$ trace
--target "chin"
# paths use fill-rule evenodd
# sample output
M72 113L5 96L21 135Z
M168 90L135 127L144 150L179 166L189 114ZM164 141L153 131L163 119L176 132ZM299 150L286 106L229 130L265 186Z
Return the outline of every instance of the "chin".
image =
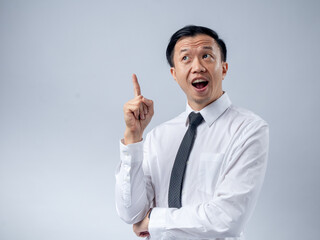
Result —
M198 110L203 108L212 102L208 101L208 99L193 99L193 101L192 101L194 106L195 106L199 109L195 109Z

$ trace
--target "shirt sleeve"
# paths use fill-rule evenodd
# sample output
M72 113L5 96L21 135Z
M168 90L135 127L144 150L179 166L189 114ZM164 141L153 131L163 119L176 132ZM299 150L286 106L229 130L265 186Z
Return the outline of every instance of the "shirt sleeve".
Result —
M263 181L267 164L269 137L268 125L263 121L257 121L247 125L238 138L234 142L229 152L226 156L227 164L219 178L218 185L211 200L194 205L183 206L179 209L154 207L153 209L149 224L149 231L152 239L160 239L164 238L173 239L197 239L201 238L208 239L217 238L240 237L245 224L251 215L256 203Z
M126 145L125 146L121 139L120 144L120 162L117 167L115 174L116 178L115 195L117 212L121 219L130 224L136 223L142 220L152 206L154 195L154 191L151 182L151 178L149 172L148 161L143 161L144 157L144 146L148 144L148 141Z

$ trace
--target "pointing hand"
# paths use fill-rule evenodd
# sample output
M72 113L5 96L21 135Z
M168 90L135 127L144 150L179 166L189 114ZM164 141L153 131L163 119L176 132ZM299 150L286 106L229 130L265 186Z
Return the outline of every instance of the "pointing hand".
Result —
M151 120L154 113L153 101L143 97L141 94L141 89L136 75L133 73L132 78L134 89L134 98L126 103L124 106L124 117L126 125L126 128L124 136L124 142L127 146L127 144L133 143L141 141L143 133L145 129Z

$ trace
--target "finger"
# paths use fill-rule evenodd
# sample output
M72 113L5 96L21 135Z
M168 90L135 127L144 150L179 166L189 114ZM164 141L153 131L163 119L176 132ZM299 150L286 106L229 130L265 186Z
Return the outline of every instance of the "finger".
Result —
M142 101L145 105L146 104L147 107L151 107L153 105L153 101L146 98L143 98Z
M147 108L146 104L143 103L143 107L144 113L146 116L148 113L148 106Z
M137 96L141 95L140 84L139 86L138 80L136 74L133 74L132 77L132 79L134 87L134 94L136 98Z
M144 120L145 118L144 110L143 105L145 104L141 103L139 107L140 119Z
M143 104L142 99L143 97L141 95L139 96L134 99L133 100L130 104L129 106L130 110L134 113L134 115L138 121L140 119L144 120L145 119L144 108L143 109L144 102Z
M136 104L128 103L126 106L127 111L131 112L138 121L139 119L140 111L140 107Z
M136 119L139 120L140 119L139 114L140 116L139 109L138 109L134 111L133 112L133 113Z
M147 114L153 116L154 112L153 101L145 98L143 98L142 101L146 106L148 111Z

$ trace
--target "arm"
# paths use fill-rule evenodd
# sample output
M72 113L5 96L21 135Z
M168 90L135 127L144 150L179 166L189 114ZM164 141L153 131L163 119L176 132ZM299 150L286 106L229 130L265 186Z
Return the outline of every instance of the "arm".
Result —
M223 238L226 237L238 237L241 233L256 204L258 195L264 179L267 161L269 136L267 125L259 121L248 125L238 140L233 144L233 148L227 156L228 161L228 165L222 174L212 200L195 205L185 206L179 209L171 208L153 208L148 228L151 236L161 239L162 236L169 236L175 239Z
M148 211L153 198L153 191L151 184L150 176L146 173L143 172L148 170L148 165L143 165L143 143L141 142L143 131L149 123L153 115L153 102L141 96L139 84L135 75L133 75L133 81L135 94L135 98L131 100L124 105L124 115L126 126L124 137L120 144L120 156L121 160L116 171L116 207L119 215L126 223L135 223L141 221ZM148 164L145 160L144 164Z

